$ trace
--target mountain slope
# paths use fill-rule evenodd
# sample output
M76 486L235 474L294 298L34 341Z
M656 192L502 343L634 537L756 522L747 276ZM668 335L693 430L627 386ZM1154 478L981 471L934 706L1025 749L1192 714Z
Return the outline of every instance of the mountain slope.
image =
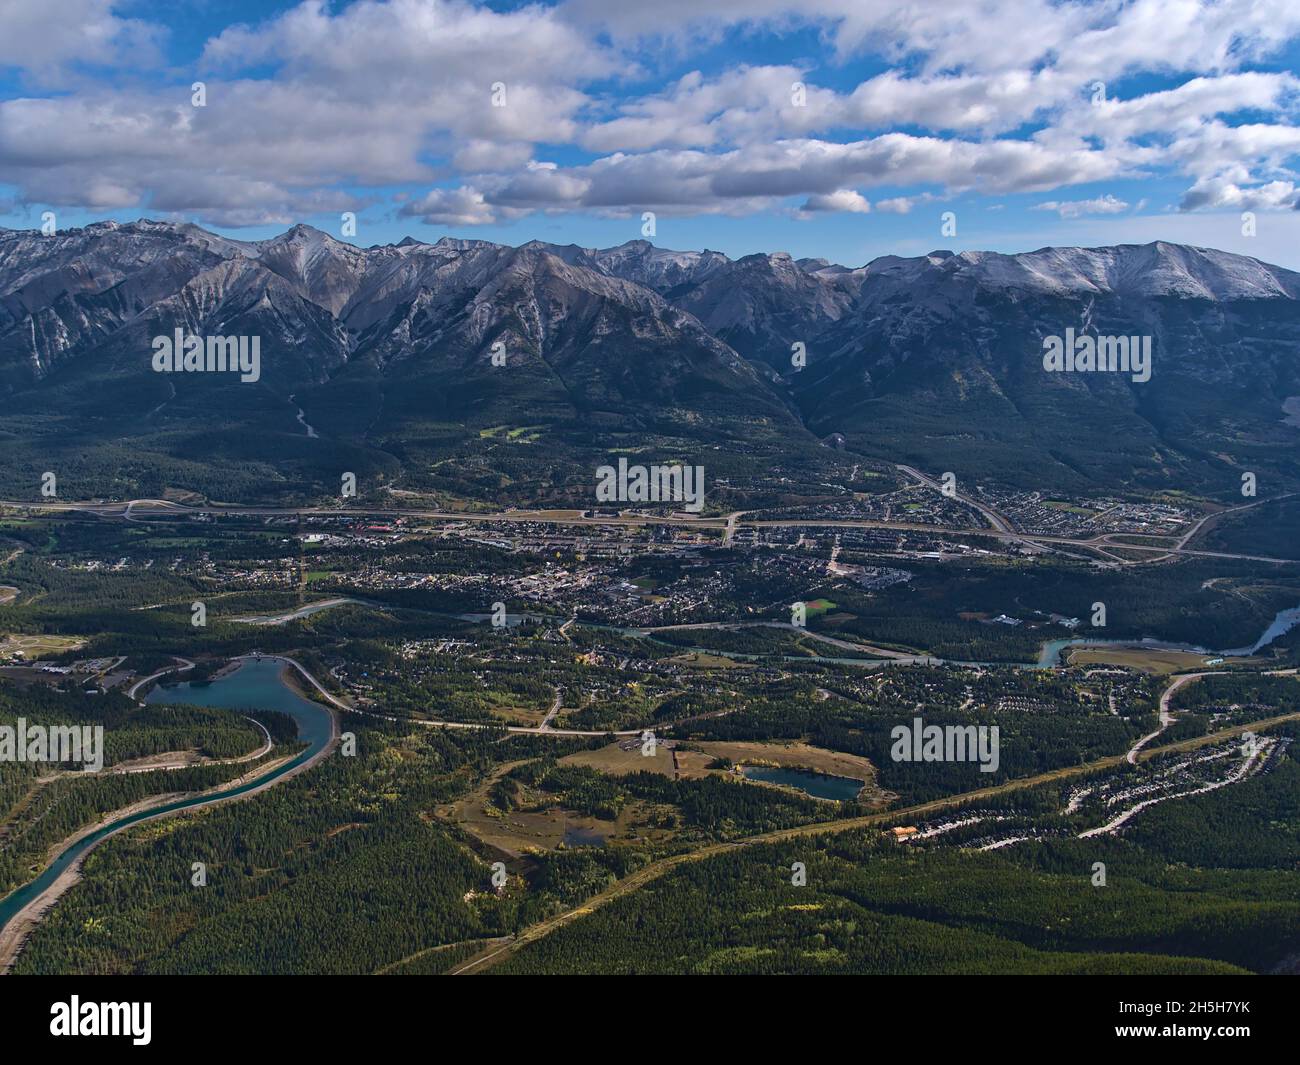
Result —
M1232 496L1244 471L1286 486L1300 485L1293 397L1300 397L1300 275L1241 256L1173 244L881 257L857 269L775 253L732 260L716 252L676 252L636 240L612 249L451 239L360 249L302 224L269 241L232 241L194 226L145 221L98 224L48 237L29 231L0 232L0 440L6 495L32 496L44 470L62 470L65 495L128 495L184 487L227 498L307 497L333 493L343 472L356 472L369 491L390 487L517 501L588 502L593 468L624 452L656 461L708 462L712 478L732 484L833 480L839 462L865 458L1050 491L1180 491ZM256 335L261 343L261 375L254 385L220 374L158 374L150 364L153 339L178 329L198 335ZM1118 373L1049 373L1043 367L1044 339L1066 333L1151 338L1151 380ZM791 364L796 344L807 350L806 366ZM818 443L843 440L844 457Z
M507 490L523 498L563 498L590 485L593 469L615 451L646 452L648 462L694 460L707 450L718 473L737 463L760 472L764 456L819 451L771 379L707 331L696 319L652 290L540 245L516 249L485 242L448 240L360 250L302 225L268 242L225 241L189 227L143 222L126 226L103 224L49 238L30 233L0 234L0 383L18 412L0 422L9 439L8 481L20 495L32 493L42 471L62 465L68 496L182 487L239 498L329 493L347 471L373 489L382 484L476 495ZM153 338L184 334L259 337L260 380L245 384L232 374L156 373L151 364ZM124 444L133 458L108 475Z
M805 419L815 432L839 432L867 452L1037 487L1234 492L1245 470L1294 481L1296 431L1284 423L1283 404L1300 390L1300 275L1225 253L1158 244L1104 249L1048 249L1019 256L937 253L917 259L881 259L869 264L852 309L816 335L807 370L792 383ZM1070 330L1095 336L1149 337L1153 353L1149 381L1135 381L1130 373L1044 371L1044 339Z

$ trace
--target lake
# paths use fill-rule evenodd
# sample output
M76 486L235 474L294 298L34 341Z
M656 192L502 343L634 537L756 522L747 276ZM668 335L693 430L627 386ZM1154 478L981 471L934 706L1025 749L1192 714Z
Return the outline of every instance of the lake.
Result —
M746 765L741 767L742 774L748 779L794 788L816 798L832 800L847 801L855 799L866 782L861 780L812 772L807 770L764 766Z
M605 847L606 840L599 830L571 824L566 824L563 838L563 842L566 848L578 846Z
M332 717L325 708L301 695L283 679L284 664L276 659L245 660L234 670L212 681L195 683L185 682L166 687L157 684L145 697L145 702L152 704L179 704L240 710L277 710L291 717L297 723L299 740L309 744L308 754L329 742L332 731Z
M178 800L156 808L138 812L99 829L68 847L36 878L0 900L0 929L29 902L42 893L68 867L103 839L127 826L167 813L198 806L247 793L287 773L320 751L332 739L333 721L330 711L298 694L282 678L282 663L273 659L245 660L235 671L212 681L196 684L184 683L165 689L154 687L145 698L148 703L180 704L227 708L233 710L275 710L289 715L297 723L300 740L308 743L308 747L289 762L244 784Z

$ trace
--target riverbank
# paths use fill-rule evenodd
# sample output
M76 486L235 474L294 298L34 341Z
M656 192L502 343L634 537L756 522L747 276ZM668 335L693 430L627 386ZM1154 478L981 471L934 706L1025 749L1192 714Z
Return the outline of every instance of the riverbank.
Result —
M322 734L315 749L289 754L252 768L245 774L201 792L157 796L117 811L84 828L51 849L41 873L0 901L0 907L15 895L39 883L60 860L90 839L52 878L0 924L0 973L7 973L29 935L63 894L77 882L84 859L103 841L132 826L198 808L205 808L254 796L313 767L334 750L340 737L339 710L349 709L331 695L296 661L278 655L243 656L235 661L264 661L281 663L284 689L303 699L286 680L291 667L313 684L332 705L324 705L314 700L303 700L327 716L329 723L328 736ZM299 722L299 734L304 735L303 722ZM210 692L212 681L203 687Z
M85 826L64 840L51 846L42 865L42 870L48 869L62 855L90 836L100 832L105 833L64 868L52 882L18 911L0 929L0 974L7 973L30 933L64 893L80 880L80 870L86 858L101 844L127 828L150 822L169 815L218 804L226 800L217 797L205 802L203 797L241 786L292 761L297 754L288 754L205 791L196 793L176 792L152 796L115 811L93 824ZM175 810L159 809L192 797L198 801ZM268 781L266 786L291 776L292 772ZM264 786L232 798L260 793ZM156 809L160 811L156 816L136 816ZM17 891L28 885L20 885Z
M1250 661L1252 657L1300 623L1300 606L1278 611L1253 645L1217 651L1196 645L1169 642L1148 637L1124 639L1111 639L1084 637L1067 637L1045 641L1041 646L1037 665L1046 668L1055 668L1068 664L1071 654L1077 650L1091 650L1100 654L1108 651L1149 652L1159 654L1190 656L1201 660L1198 664L1205 664L1206 657L1231 658L1241 665L1260 664Z

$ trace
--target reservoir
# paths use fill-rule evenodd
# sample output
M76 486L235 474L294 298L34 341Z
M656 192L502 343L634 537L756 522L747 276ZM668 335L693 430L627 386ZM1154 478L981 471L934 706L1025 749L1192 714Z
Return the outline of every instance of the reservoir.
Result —
M286 668L280 660L266 658L244 661L234 670L212 681L195 683L186 682L166 687L159 685L152 688L144 698L148 704L178 704L222 708L239 711L252 710L278 711L292 717L297 725L299 740L310 744L305 756L323 747L331 737L332 723L330 711L296 692L282 677Z
M228 708L232 710L276 710L291 716L297 724L299 739L309 746L289 762L244 784L174 801L165 805L136 813L97 830L68 847L36 878L0 900L0 929L32 899L42 893L69 866L105 837L125 827L160 815L247 793L283 775L319 752L331 740L333 725L330 711L298 694L281 677L285 666L278 659L246 660L234 671L210 682L196 684L184 683L166 689L154 687L145 698L147 703L180 704Z

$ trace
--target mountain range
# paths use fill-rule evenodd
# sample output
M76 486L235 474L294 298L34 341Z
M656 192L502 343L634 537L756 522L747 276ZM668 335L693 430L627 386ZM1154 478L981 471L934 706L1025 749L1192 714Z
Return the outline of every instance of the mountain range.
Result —
M1095 248L1048 248L1021 254L937 251L918 257L885 256L855 268L773 252L732 259L715 251L676 252L640 240L607 249L455 239L360 248L301 224L270 240L237 242L186 223L98 223L60 233L0 230L0 487L9 498L37 498L42 471L58 471L61 496L119 498L184 489L227 501L331 495L348 470L364 485L514 503L589 499L593 468L617 454L699 463L743 496L744 485L840 479L855 465L897 462L1051 492L1136 493L1171 491L1229 497L1245 471L1292 488L1300 479L1300 275L1239 255L1166 243ZM223 374L156 373L151 363L153 339L180 330L192 335L259 336L262 372L254 384ZM1066 332L1152 338L1151 380L1118 373L1049 373L1042 368L1043 341Z

